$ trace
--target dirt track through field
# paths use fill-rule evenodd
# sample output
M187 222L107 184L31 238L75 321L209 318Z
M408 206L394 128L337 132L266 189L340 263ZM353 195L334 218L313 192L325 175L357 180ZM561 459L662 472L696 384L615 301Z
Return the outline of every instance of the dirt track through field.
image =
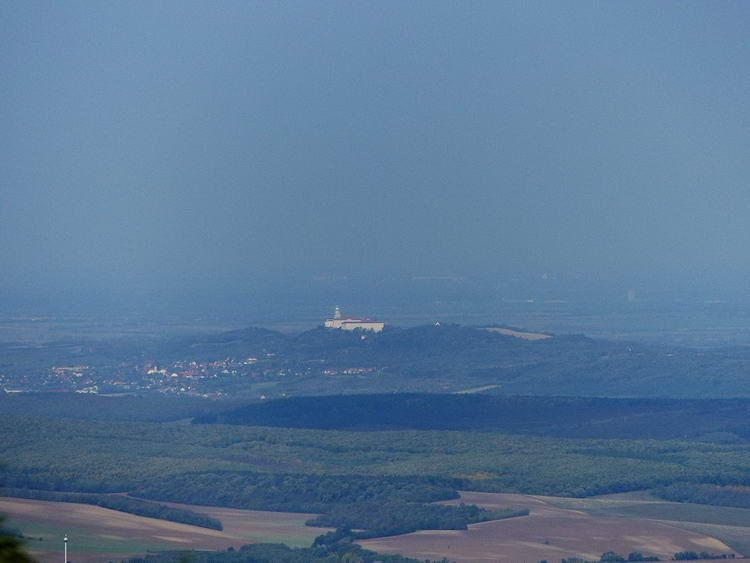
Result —
M507 563L523 561L532 562L543 560L558 561L562 558L578 557L596 561L605 551L613 551L626 555L635 551L669 560L674 553L681 551L705 551L715 553L732 553L731 549L720 541L709 536L649 520L592 516L584 512L555 507L541 497L507 494L462 492L461 499L444 504L475 504L489 508L521 508L530 510L529 516L488 522L472 525L465 531L421 531L400 536L362 541L363 547L385 553L398 553L418 558L440 559L445 558L463 563Z

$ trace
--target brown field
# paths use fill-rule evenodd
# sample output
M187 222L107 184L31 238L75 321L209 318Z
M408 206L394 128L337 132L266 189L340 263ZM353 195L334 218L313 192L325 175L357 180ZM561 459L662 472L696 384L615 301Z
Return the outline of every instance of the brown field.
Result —
M525 561L534 562L544 559L554 562L562 558L575 557L596 560L606 551L613 551L626 555L635 551L669 560L676 551L705 551L715 553L733 553L731 549L721 541L704 533L676 527L668 523L644 519L594 516L583 511L557 507L543 497L509 494L462 492L461 500L451 501L445 504L463 502L493 508L525 508L531 512L528 516L475 524L464 531L421 531L406 535L362 541L363 547L385 553L395 553L420 558L438 559L445 558L463 563L505 563Z
M0 512L8 518L7 527L20 529L30 539L26 547L40 561L59 561L62 557L62 538L66 533L69 537L69 560L76 563L116 560L142 554L149 550L189 549L206 550L218 550L259 542L280 542L295 546L309 546L315 537L329 530L304 526L304 521L315 516L311 514L270 512L185 505L176 505L207 514L222 521L224 532L194 526L138 516L85 504L53 502L1 497Z

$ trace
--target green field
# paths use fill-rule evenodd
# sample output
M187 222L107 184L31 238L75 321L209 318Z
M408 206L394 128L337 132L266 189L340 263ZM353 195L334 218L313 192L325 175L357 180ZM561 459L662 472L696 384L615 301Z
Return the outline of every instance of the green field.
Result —
M595 515L618 517L630 517L705 523L722 525L750 527L750 509L746 509L686 503L629 500L592 498L590 499L551 499L551 503L562 508L582 510Z
M306 526L304 521L316 515L252 511L206 507L181 507L198 510L215 518L221 518L226 529L221 531L144 517L80 503L64 503L40 500L0 497L0 511L8 516L7 527L22 532L27 548L45 558L49 556L45 551L57 553L62 551L64 535L69 536L68 552L76 555L74 560L100 554L105 558L156 551L187 549L215 551L238 547L250 543L282 543L292 547L309 547L317 535L325 533L330 529Z
M7 527L21 530L25 537L27 550L36 550L62 551L62 538L67 534L71 539L68 546L69 552L76 552L114 554L125 554L150 551L159 551L174 549L174 545L167 542L151 542L133 538L106 536L77 526L54 526L38 522L31 519L14 517L7 520Z
M627 517L636 517L665 520L683 521L746 527L750 528L750 510L737 508L681 503L645 503L626 506L603 509L602 514Z

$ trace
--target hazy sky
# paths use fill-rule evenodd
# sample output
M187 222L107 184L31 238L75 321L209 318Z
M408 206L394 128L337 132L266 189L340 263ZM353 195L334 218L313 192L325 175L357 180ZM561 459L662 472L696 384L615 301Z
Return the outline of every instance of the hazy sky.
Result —
M750 2L526 2L349 2L189 2L38 2L0 1L0 268L3 287L22 287L42 279L54 284L84 279L107 287L133 277L161 282L211 274L223 277L375 273L379 275L506 275L515 271L614 276L728 276L745 285L750 267Z

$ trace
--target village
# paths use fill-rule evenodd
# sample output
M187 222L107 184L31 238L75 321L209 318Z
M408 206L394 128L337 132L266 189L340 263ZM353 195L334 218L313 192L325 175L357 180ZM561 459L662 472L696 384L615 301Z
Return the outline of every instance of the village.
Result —
M379 370L372 366L317 366L308 362L294 362L269 351L261 354L210 360L200 360L185 358L164 361L157 358L135 361L123 361L112 364L96 365L77 364L73 365L56 364L41 370L30 370L12 378L0 372L0 388L7 393L36 392L72 392L86 394L160 393L170 395L183 395L207 398L225 398L238 388L248 388L247 381L251 381L250 387L258 386L271 388L279 379L320 375L329 376L375 374ZM381 332L385 325L381 322L366 318L343 315L337 306L333 317L324 321L323 327L332 330L371 332ZM258 391L257 398L265 399L269 395Z

